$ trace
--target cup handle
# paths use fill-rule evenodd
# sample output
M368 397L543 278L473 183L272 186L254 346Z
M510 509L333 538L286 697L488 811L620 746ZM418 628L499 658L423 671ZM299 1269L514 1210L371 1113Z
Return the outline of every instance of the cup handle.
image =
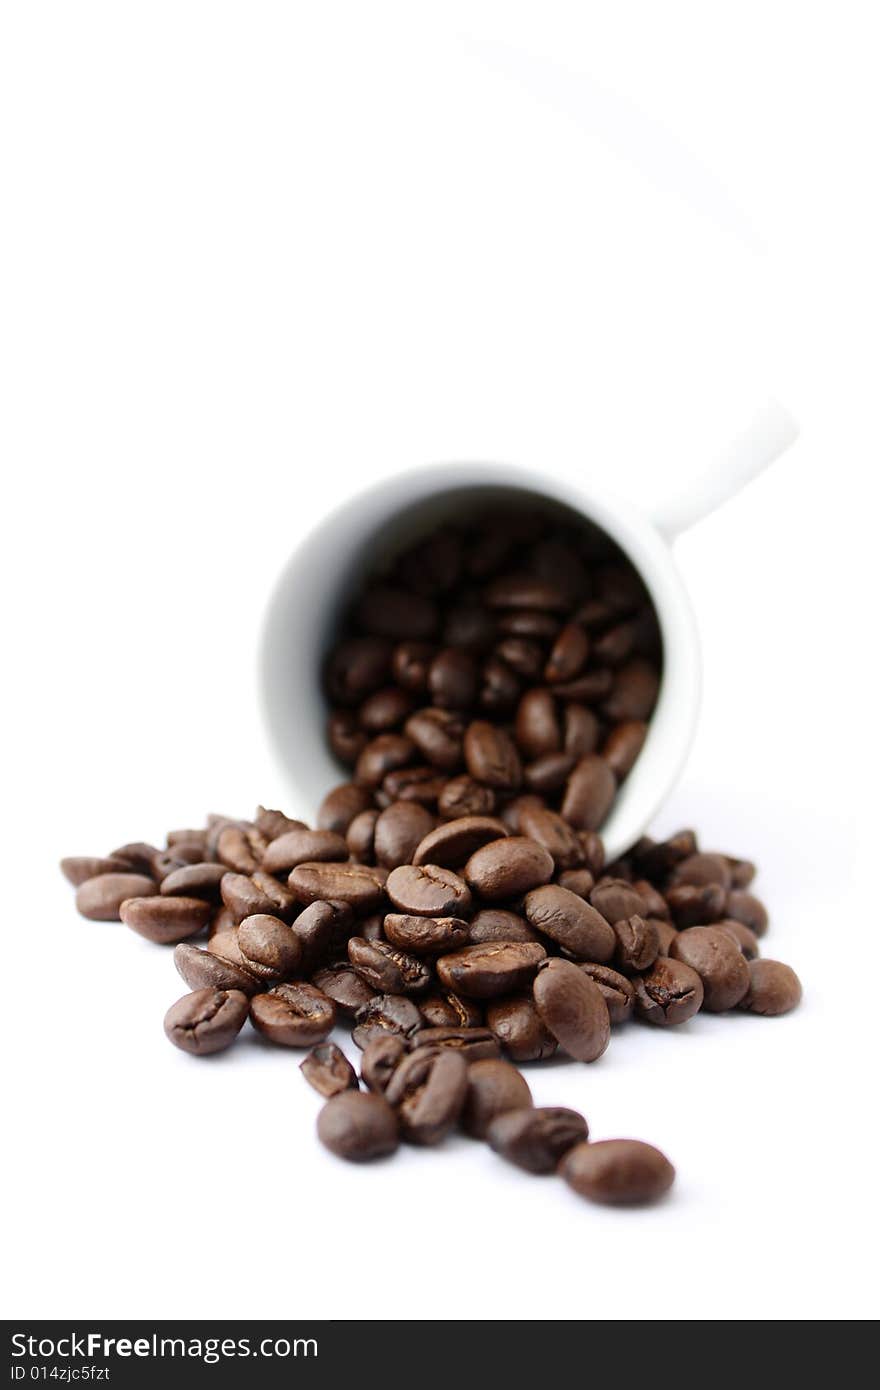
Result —
M799 431L796 421L779 402L771 398L758 410L745 430L733 439L711 468L684 491L673 496L655 511L653 519L660 532L670 541L729 499L780 456L797 438Z

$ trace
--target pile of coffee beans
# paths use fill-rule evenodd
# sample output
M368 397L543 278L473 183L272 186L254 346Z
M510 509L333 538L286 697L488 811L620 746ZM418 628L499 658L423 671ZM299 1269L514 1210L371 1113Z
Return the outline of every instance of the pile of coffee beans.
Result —
M260 806L251 821L211 815L204 828L172 831L163 847L129 842L104 857L61 861L84 917L120 921L153 942L174 947L175 966L190 990L167 1011L164 1031L177 1048L202 1056L232 1045L247 1021L269 1043L307 1050L301 1072L326 1101L318 1121L318 1137L331 1152L351 1160L378 1159L406 1143L435 1146L457 1128L529 1173L558 1172L580 1195L611 1204L659 1198L673 1182L673 1167L653 1146L629 1139L589 1142L585 1117L567 1108L534 1107L528 1083L516 1066L561 1054L589 1064L605 1052L613 1029L633 1020L660 1027L685 1025L699 1010L782 1014L799 1003L800 983L788 965L758 957L768 913L750 890L755 866L725 854L701 851L691 830L659 843L646 838L609 866L598 831L641 750L658 690L662 657L655 614L636 572L600 533L537 515L514 512L435 530L364 589L325 669L331 747L354 775L324 796L315 827ZM360 1076L329 1034L344 1023L362 1054Z

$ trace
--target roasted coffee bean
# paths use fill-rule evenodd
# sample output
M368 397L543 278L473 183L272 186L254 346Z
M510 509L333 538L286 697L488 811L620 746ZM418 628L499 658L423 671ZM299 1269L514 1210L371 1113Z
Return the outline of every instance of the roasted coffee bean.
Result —
M487 1058L470 1063L467 1074L467 1088L461 1118L462 1129L474 1138L485 1138L490 1124L498 1116L510 1110L526 1108L532 1105L531 1091L524 1077L511 1063L498 1059Z
M449 711L431 707L416 711L406 722L405 733L413 749L418 751L426 761L434 767L450 773L459 770L464 759L463 743L465 727L459 715ZM413 762L414 754L404 761Z
M549 959L539 969L533 984L533 998L541 1021L567 1054L580 1061L591 1062L599 1058L607 1048L610 1037L610 1018L603 994L596 983L571 962L561 959Z
M691 855L676 865L669 880L672 885L688 884L700 885L711 884L720 884L726 891L731 885L731 870L726 858L720 854L700 852Z
M651 918L658 933L658 956L668 956L671 945L677 935L677 930L668 920L655 918Z
M235 925L223 929L210 936L205 949L213 955L234 965L240 969L246 969L238 944L238 929Z
M364 940L372 942L377 941L386 942L384 927L384 916L380 911L360 920L358 924L358 933Z
M415 760L415 746L408 736L391 733L377 735L366 744L358 757L355 767L355 780L367 787L378 787L389 772L406 766Z
M607 1006L611 1024L615 1025L626 1021L633 1013L635 997L635 990L631 981L618 972L606 966L587 962L579 964L578 968L595 982L599 988Z
M429 831L415 848L411 857L413 864L418 866L428 864L450 868L461 868L475 851L484 845L505 836L507 832L503 822L491 816L470 816L447 821Z
M361 727L355 714L349 710L334 711L327 719L327 739L333 754L346 766L353 767L366 746L368 741L368 735Z
M768 913L762 902L752 894L742 890L733 890L728 895L725 907L725 916L740 922L747 927L757 937L763 936L768 926Z
M438 625L438 611L433 601L424 596L388 585L378 584L366 590L358 606L357 617L363 629L372 634L400 641L405 640L420 640L432 637L436 633Z
M362 1050L370 1040L385 1033L394 1033L406 1039L420 1029L423 1021L420 1011L412 1000L403 995L375 995L356 1012L356 1024L351 1037Z
M407 1045L402 1035L386 1032L382 1032L375 1035L366 1045L363 1051L361 1066L361 1076L368 1089L374 1093L383 1094L394 1072L407 1053Z
M749 976L749 988L738 1004L738 1008L766 1016L777 1016L792 1010L801 1002L802 988L797 975L788 965L774 960L763 959L751 961L748 966Z
M268 914L257 914L244 918L240 924L238 934L238 945L246 968L262 982L269 983L288 978L296 971L302 956L301 944L291 927L279 918Z
M459 1051L447 1048L419 1047L398 1064L385 1089L385 1099L396 1111L402 1137L416 1145L432 1145L441 1141L457 1123L469 1088L469 1065Z
M300 1064L301 1072L310 1085L323 1096L328 1098L346 1091L359 1089L358 1079L354 1069L339 1047L332 1043L326 1042L315 1046Z
M537 682L541 679L544 663L544 652L540 643L526 638L514 637L506 637L495 646L494 653L495 657L524 680Z
M522 779L522 769L516 745L506 732L485 720L475 720L468 725L464 737L464 757L468 772L471 776L495 789L513 790L520 786Z
M678 864L691 855L697 852L697 841L693 830L687 829L678 832L662 843L645 842L637 847L638 852L635 856L639 872L649 879L656 882L664 879Z
M390 669L392 647L389 642L375 637L357 637L341 642L332 652L325 668L325 688L332 703L347 706L359 704L370 693L385 683Z
M200 845L182 843L173 848L155 854L148 872L156 882L160 883L171 873L184 866L200 862L204 857L204 851Z
M352 1161L367 1161L386 1156L394 1152L399 1144L397 1119L392 1109L381 1096L365 1092L347 1090L329 1099L318 1116L317 1127L318 1136L324 1146L337 1156Z
M560 620L549 613L525 609L499 613L497 620L497 629L500 634L540 641L553 640L559 631L561 626Z
M298 908L296 900L290 892L271 874L263 870L256 870L251 877L254 886L274 904L272 914L288 922L292 920Z
M561 810L562 817L577 829L597 830L604 821L616 793L616 780L607 763L600 756L591 754L581 758L568 778Z
M529 789L542 796L547 796L560 790L565 784L577 761L576 756L562 752L545 754L524 766L524 782Z
M618 623L608 628L596 639L593 650L594 660L599 664L613 666L619 665L633 654L638 630L635 622L627 621Z
M731 871L731 882L733 890L742 890L748 888L756 876L756 865L750 861L728 857L728 861Z
M457 1050L469 1061L498 1057L500 1053L498 1043L489 1030L482 1027L433 1026L421 1028L411 1038L411 1045L417 1047L447 1048Z
M262 986L250 972L206 950L183 941L174 948L174 962L178 972L192 991L210 988L217 990L238 990L248 995L256 993Z
M343 838L355 817L372 806L372 797L367 789L352 782L347 782L339 785L326 794L318 810L318 833L332 833ZM271 842L264 860L264 867L273 872L272 865L266 863L266 856L271 857L274 846L287 843L282 836ZM289 871L295 864L281 861L274 872ZM306 854L307 859L322 859L322 854ZM331 857L338 858L340 854L334 853Z
M305 829L288 832L270 843L263 857L262 869L274 875L287 874L299 864L318 862L339 862L347 857L347 846L342 834L329 830L314 830Z
M638 1017L659 1026L676 1025L686 1022L698 1012L703 1003L704 993L702 980L695 970L681 961L660 955L648 972L632 981L635 992L635 1010Z
M634 879L631 885L632 891L638 894L642 904L641 915L653 918L669 919L670 914L665 899L657 889L645 879Z
M595 713L584 705L569 701L565 707L563 721L563 747L565 752L577 759L594 753L598 745L600 734L600 725Z
M434 819L425 808L413 802L397 801L381 812L374 829L374 854L377 863L391 869L411 863L419 845L433 828Z
M434 1027L475 1028L482 1026L483 1022L482 1010L473 1002L460 997L451 991L444 991L430 994L419 998L419 1008L426 1025Z
M737 945L724 933L711 926L697 926L681 931L669 949L672 958L690 966L701 977L704 993L703 1008L710 1012L720 1012L735 1007L745 995L749 987L749 967Z
M727 915L727 904L728 894L721 884L692 885L685 884L672 887L666 890L666 901L674 922L679 929L685 929L697 925L712 924Z
M84 881L78 886L75 899L77 911L87 919L99 921L120 921L120 906L127 899L136 898L145 899L158 893L158 887L152 879L140 874L112 872L100 874Z
M602 757L614 774L618 781L622 781L630 772L643 748L647 736L648 726L644 721L628 720L615 725L602 747Z
M519 915L505 909L481 909L470 922L469 944L474 945L495 942L535 942L540 940L538 933Z
M519 898L531 890L549 882L553 875L554 861L549 851L534 841L522 836L510 836L487 843L470 856L464 868L464 876L471 888L482 898L491 903Z
M246 917L259 914L274 915L274 902L267 894L260 890L252 879L244 875L228 872L221 878L220 887L221 896L224 904L228 909L236 926Z
M310 1047L325 1040L334 1026L336 1013L333 1001L314 985L304 982L286 982L275 985L270 992L255 995L250 1002L250 1018L255 1028L270 1041L283 1046Z
M615 670L611 690L605 699L602 708L606 717L614 721L637 720L647 720L653 710L659 689L659 675L654 665L643 658L633 658Z
M410 641L398 644L394 649L392 657L392 672L395 682L407 691L415 693L425 692L428 685L428 673L436 651L434 646L427 643Z
M574 1145L587 1141L588 1129L586 1119L576 1111L560 1107L527 1108L504 1111L492 1120L487 1129L486 1137L490 1146L495 1152L526 1171L536 1174L553 1173L561 1159Z
M302 970L311 971L322 961L333 958L346 949L348 939L353 929L353 914L347 905L337 902L327 902L318 900L305 907L294 920L291 930L299 945Z
M373 991L356 973L348 960L334 963L313 972L312 981L325 995L331 999L339 1012L353 1018L360 1009L374 999Z
M538 842L552 855L556 872L581 866L583 859L583 850L576 833L560 815L545 807L526 806L520 812L520 828L522 834Z
M593 875L597 879L604 867L605 861L604 846L599 836L593 831L580 830L578 834L584 857L584 865Z
M466 882L451 870L432 864L399 866L389 874L385 888L388 896L400 912L411 915L439 917L458 916L469 913L471 906L471 894Z
M355 862L368 864L373 862L375 828L380 812L374 808L362 812L352 820L346 833L346 843L350 856Z
M586 664L590 653L590 640L585 629L575 622L569 622L562 629L555 641L549 655L544 673L545 679L550 683L564 682L570 680L580 673Z
M748 961L755 959L760 955L758 939L752 931L742 923L735 920L724 918L716 924L718 929L731 938Z
M220 834L217 841L217 856L220 862L236 873L248 875L261 866L254 853L246 832L237 826L227 826Z
M583 673L569 681L557 683L553 688L556 696L561 699L581 703L589 704L601 699L610 693L613 685L613 678L611 670L607 668L597 668Z
M629 974L645 971L652 965L659 955L660 940L658 931L652 920L634 915L614 923L612 930L617 942L614 953L615 962L619 969Z
M491 816L495 808L496 796L492 789L484 786L465 773L446 782L438 798L437 807L439 814L445 819L453 820L473 816Z
M544 1060L552 1056L557 1050L557 1042L545 1027L531 998L524 996L515 996L490 1003L487 1009L486 1019L489 1029L510 1058L516 1062Z
M664 1154L652 1146L636 1140L620 1139L577 1144L562 1159L559 1170L566 1182L580 1195L596 1202L615 1205L645 1203L659 1199L670 1189L676 1173Z
M165 1034L173 1044L184 1051L203 1056L220 1051L231 1045L248 1015L249 999L242 991L208 987L194 991L180 999L167 1011L164 1021Z
M288 831L307 828L302 821L292 819L278 809L267 809L261 805L257 809L254 820L255 826L266 839L270 842Z
M413 710L415 703L412 694L396 686L388 686L374 692L368 696L358 708L357 716L360 727L372 736L398 729Z
M139 873L149 877L155 877L155 862L161 851L156 847L145 842L129 842L112 851L109 857L111 861L122 861L123 868L118 871ZM80 877L79 882L85 881ZM89 877L97 875L86 875Z
M368 941L360 937L352 937L348 943L348 955L353 967L365 982L378 994L417 994L425 991L431 981L431 972L423 962L383 941Z
M184 866L167 875L161 883L160 891L163 896L178 896L202 898L211 903L218 903L220 899L220 882L227 870L223 864L212 862L201 862L196 864Z
M603 963L609 961L615 953L615 932L596 909L572 892L556 884L547 884L528 893L523 901L526 919L533 928L555 942L577 959Z
M561 886L587 900L594 886L594 879L592 873L586 868L564 870L556 876L556 882Z
M496 617L481 606L464 604L450 608L446 615L442 633L444 644L458 646L477 652L484 650L492 644L496 636Z
M521 685L519 680L511 669L498 657L490 657L482 665L479 682L480 686L478 703L482 709L490 713L504 713L513 709L519 699L521 692Z
M563 588L555 583L527 573L506 575L490 583L485 592L485 599L489 609L524 609L554 612L564 612L569 606L569 600Z
M104 858L85 856L63 858L60 862L62 873L74 887L78 887L86 881L103 875L120 873L130 874L133 866L122 856L113 856ZM145 866L145 872L150 872L151 862Z
M445 709L461 710L470 708L475 702L478 685L478 668L473 656L466 650L460 647L450 646L441 649L434 657L428 672L428 688L433 704Z
M630 883L620 878L604 877L596 883L590 894L590 904L610 923L645 913L645 905L639 894Z
M348 904L356 911L368 912L377 909L382 903L384 896L384 885L381 872L374 867L345 863L312 862L299 865L290 872L288 885L298 902L308 904L317 901L336 901Z
M516 743L521 751L530 761L547 754L559 752L562 747L562 733L554 697L549 691L535 687L524 694L517 709L515 728ZM475 771L476 776L482 775Z
M446 987L466 997L480 999L496 998L515 992L528 984L546 954L541 944L528 942L496 943L469 946L438 959L436 965L437 974Z
M377 803L382 796L382 809L396 800L416 803L432 813L436 812L438 799L446 785L446 777L438 774L426 775L431 769L406 769L389 775L385 779L380 793L376 794Z
M206 927L213 911L211 904L202 899L186 897L164 897L153 896L128 898L120 905L119 916L124 923L145 938L159 944L173 944L193 936Z
M451 917L429 917L404 914L387 914L384 919L384 934L388 941L399 950L419 955L432 955L455 950L469 943L470 935L469 924L461 918Z

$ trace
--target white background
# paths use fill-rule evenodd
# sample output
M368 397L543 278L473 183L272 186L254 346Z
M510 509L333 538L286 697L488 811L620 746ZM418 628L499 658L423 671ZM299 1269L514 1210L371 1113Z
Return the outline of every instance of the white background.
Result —
M33 3L9 3L0 21L2 357L5 944L7 1316L458 1316L602 1318L842 1318L876 1314L876 921L877 745L875 512L878 286L876 11L870 3L514 4ZM600 1063L530 1069L536 1100L583 1107L595 1137L633 1134L661 1144L679 1168L675 1195L657 1209L619 1214L583 1204L556 1179L530 1180L465 1139L363 1171L329 1159L312 1134L319 1100L298 1077L298 1055L246 1041L212 1062L177 1054L162 1037L162 1013L182 990L168 954L117 926L79 920L55 861L263 802L298 812L264 743L256 709L255 649L262 608L277 569L313 520L370 477L432 459L486 457L591 473L650 501L699 471L768 391L799 416L802 439L773 470L677 546L706 648L705 708L692 760L657 829L697 824L706 844L756 857L773 924L765 950L795 964L806 986L803 1009L785 1020L700 1017L683 1031L622 1030Z

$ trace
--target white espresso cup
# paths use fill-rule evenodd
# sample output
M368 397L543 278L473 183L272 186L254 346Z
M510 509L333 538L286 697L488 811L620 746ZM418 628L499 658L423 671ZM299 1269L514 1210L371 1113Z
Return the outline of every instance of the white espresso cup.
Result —
M693 740L700 699L700 646L688 597L674 562L671 543L678 534L715 508L774 460L798 435L793 419L777 402L768 402L694 487L667 502L661 512L651 517L585 479L559 476L551 470L485 462L440 464L414 469L363 488L316 525L299 544L279 576L270 599L261 644L262 703L270 741L299 801L312 810L347 773L331 753L326 740L327 704L321 688L321 671L341 620L364 577L405 546L441 522L466 518L490 504L532 504L596 524L621 548L640 574L658 616L663 648L662 680L645 744L600 831L610 860L622 854L641 836L677 780Z

